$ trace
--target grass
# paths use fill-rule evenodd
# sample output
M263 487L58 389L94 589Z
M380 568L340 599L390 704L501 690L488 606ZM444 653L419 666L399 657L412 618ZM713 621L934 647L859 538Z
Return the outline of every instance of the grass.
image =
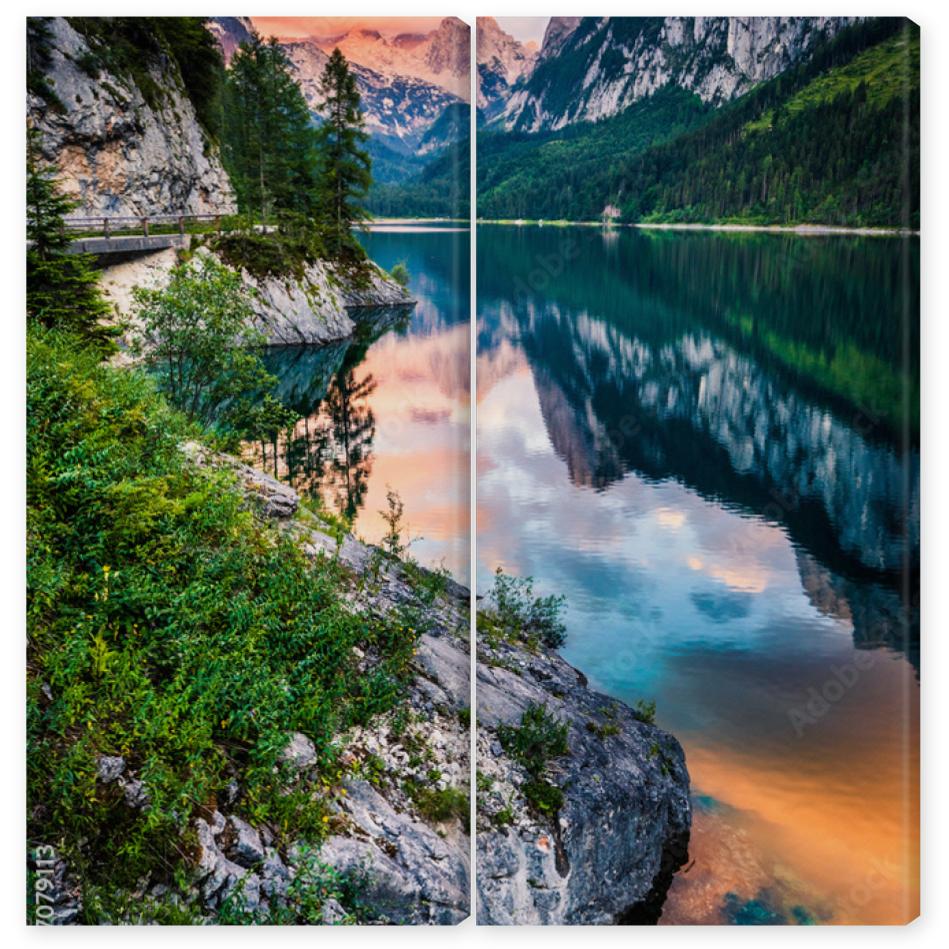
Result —
M506 753L528 773L529 779L521 789L530 807L540 816L555 817L563 803L563 791L546 778L549 762L570 753L567 738L568 726L551 715L545 706L532 704L523 712L519 726L499 725L497 731L499 740Z
M422 816L430 822L441 823L456 819L461 821L467 833L470 815L470 799L466 790L460 787L448 787L441 789L410 780L405 782L404 789Z
M131 890L144 875L173 884L187 879L193 863L192 821L215 803L233 777L242 793L234 812L256 825L267 823L280 841L320 841L335 788L328 778L317 788L288 784L277 759L291 732L302 731L316 744L321 775L332 775L346 729L400 703L417 639L399 616L384 617L351 605L342 598L349 579L331 558L311 564L291 540L251 515L231 473L192 467L181 455L179 444L202 433L166 404L144 373L110 368L69 337L31 326L28 333L27 518L28 605L28 834L30 846L53 841L90 894ZM97 782L97 758L122 754L130 771L144 782L152 804L144 810L129 809L115 786ZM353 647L372 659L361 671ZM108 919L118 907L97 909ZM89 907L86 922L99 921Z

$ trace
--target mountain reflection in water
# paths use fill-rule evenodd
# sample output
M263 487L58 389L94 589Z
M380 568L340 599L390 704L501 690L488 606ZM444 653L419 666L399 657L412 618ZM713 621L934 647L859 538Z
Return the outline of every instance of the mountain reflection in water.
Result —
M485 227L478 230L479 582L485 589L496 566L535 577L540 590L567 594L569 639L563 653L601 689L628 701L656 699L659 721L683 741L696 795L693 868L675 879L663 922L865 922L910 919L917 904L916 827L919 519L918 392L918 241L622 232L605 240L595 230ZM860 897L873 866L873 899Z
M468 579L468 396L469 358L467 233L408 228L398 231L361 235L370 257L386 269L404 261L410 273L410 290L418 302L412 310L398 309L363 313L356 336L325 347L278 347L265 352L265 366L278 378L277 396L299 416L291 431L269 442L245 445L245 452L252 461L313 497L329 511L350 518L358 535L377 543L388 529L380 513L386 508L386 493L390 487L400 495L412 554L428 567L444 564L461 583Z

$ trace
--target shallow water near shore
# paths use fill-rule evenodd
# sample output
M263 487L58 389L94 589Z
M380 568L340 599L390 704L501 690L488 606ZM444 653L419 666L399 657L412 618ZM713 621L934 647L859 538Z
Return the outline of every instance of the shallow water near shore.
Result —
M919 553L918 340L919 247L917 239L484 227L478 233L478 584L484 594L495 568L534 577L538 592L566 594L568 638L563 654L597 689L628 702L656 700L658 721L683 743L692 780L694 817L689 866L676 874L661 923L900 923L918 912L918 563Z
M401 261L409 271L409 289L417 303L407 316L404 310L363 312L356 337L322 347L284 347L267 350L263 361L278 380L277 395L300 416L290 440L244 446L249 459L321 501L326 510L352 518L354 533L372 543L379 542L388 530L381 513L387 509L387 490L396 490L404 506L402 541L411 540L410 553L427 567L445 566L459 582L468 583L468 528L469 234L457 228L405 227L359 235L371 259L388 271Z

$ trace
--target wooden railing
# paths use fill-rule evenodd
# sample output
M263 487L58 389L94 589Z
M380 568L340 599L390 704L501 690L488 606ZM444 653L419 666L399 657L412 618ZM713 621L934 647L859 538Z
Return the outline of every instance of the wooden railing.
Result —
M152 229L161 230L164 234L170 229L184 236L190 225L212 224L217 231L221 232L224 215L209 213L205 214L157 214L141 216L117 216L69 217L64 220L64 230L68 232L108 238L115 234L141 233L148 237Z

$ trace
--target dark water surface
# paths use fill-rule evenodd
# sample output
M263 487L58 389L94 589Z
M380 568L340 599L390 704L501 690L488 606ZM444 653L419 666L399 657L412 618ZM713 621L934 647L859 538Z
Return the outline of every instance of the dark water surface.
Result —
M406 534L413 539L410 551L423 565L445 565L459 582L468 582L469 444L469 233L456 229L392 228L360 235L370 257L387 270L402 261L410 272L409 289L418 302L406 320L404 311L376 313L366 318L355 338L325 347L290 347L267 350L266 367L279 378L278 396L301 416L290 441L281 437L277 444L246 446L254 460L301 490L322 498L327 509L352 517L356 534L377 543L388 529L381 516L389 487L397 491L403 503Z
M496 566L534 578L540 592L566 593L569 639L562 653L601 690L626 701L655 699L658 722L683 742L692 779L695 811L689 870L678 874L665 905L662 923L899 922L913 918L918 908L918 559L919 555L918 338L919 247L917 239L675 233L483 226L478 238L478 578L483 593Z

